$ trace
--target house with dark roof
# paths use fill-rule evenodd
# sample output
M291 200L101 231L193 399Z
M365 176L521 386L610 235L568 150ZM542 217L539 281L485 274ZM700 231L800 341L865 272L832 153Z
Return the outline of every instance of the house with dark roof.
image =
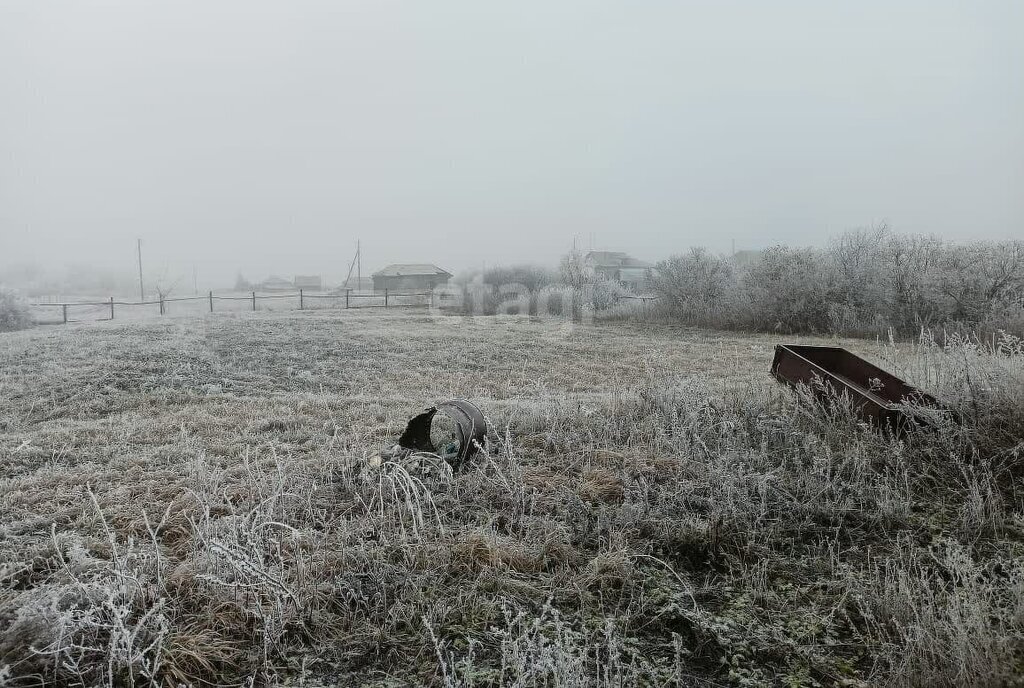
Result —
M453 275L433 264L392 264L373 274L373 287L375 291L426 291L447 283Z
M633 258L624 252L600 251L590 251L584 257L584 264L595 276L617 282L627 288L637 292L647 292L650 288L650 276L653 265L647 262Z
M276 275L271 275L257 286L259 291L274 292L283 292L290 291L294 288L292 282Z

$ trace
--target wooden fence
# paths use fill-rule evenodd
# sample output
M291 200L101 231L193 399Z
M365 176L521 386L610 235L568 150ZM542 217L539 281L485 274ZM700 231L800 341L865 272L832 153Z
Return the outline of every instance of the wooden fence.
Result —
M349 289L333 293L308 293L302 289L295 293L284 294L251 292L244 295L215 295L213 290L202 296L182 297L161 297L154 300L130 301L120 301L111 296L106 301L40 302L29 304L35 308L60 308L61 320L48 321L44 324L76 322L69 319L69 308L83 307L100 308L106 316L98 320L114 320L119 307L148 307L157 306L160 316L167 313L167 304L185 302L206 302L210 313L216 312L215 303L221 301L248 302L252 307L245 310L257 311L259 301L295 299L299 310L305 310L319 300L333 300L339 304L333 307L346 309L363 308L428 307L433 305L433 292L400 292L385 290L381 293L361 293ZM427 297L426 302L414 303L405 302L411 297ZM376 300L368 305L366 300ZM344 305L339 305L343 299Z

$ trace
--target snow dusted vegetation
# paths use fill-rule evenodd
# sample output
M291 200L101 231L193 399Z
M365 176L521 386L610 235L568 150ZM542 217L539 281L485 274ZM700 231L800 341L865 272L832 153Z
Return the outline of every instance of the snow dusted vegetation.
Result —
M940 396L959 411L959 421L899 438L877 433L841 406L820 409L767 375L776 338L626 322L581 325L526 317L461 318L405 313L323 311L247 314L47 327L0 335L0 685L259 685L305 681L304 685L584 686L677 685L999 685L1021 674L1024 579L1022 500L1024 413L1024 351L1013 337L902 344L839 340L844 345ZM412 414L442 399L471 398L491 424L485 450L455 472L434 456L379 460Z

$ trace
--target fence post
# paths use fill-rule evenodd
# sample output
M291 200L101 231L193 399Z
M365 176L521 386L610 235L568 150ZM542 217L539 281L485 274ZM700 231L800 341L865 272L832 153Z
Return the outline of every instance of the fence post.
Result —
M389 298L388 292L388 288L385 288L385 308L388 308Z
M252 311L256 311L256 294L254 290L252 293Z
M301 287L300 289L299 296L299 300L300 310L304 310L304 291Z
M114 300L113 296L111 296L109 301L110 315L110 319L113 320L114 318Z
M209 309L211 313L214 311L213 298L212 290L210 290L208 295L209 299Z
M67 304L62 304L63 322L65 324L67 324L68 320L67 313Z
M165 304L164 295L160 293L159 300L160 315L164 315L165 313Z
M345 309L349 309L350 305L350 295L351 289L346 288L346 299L345 303L346 303Z

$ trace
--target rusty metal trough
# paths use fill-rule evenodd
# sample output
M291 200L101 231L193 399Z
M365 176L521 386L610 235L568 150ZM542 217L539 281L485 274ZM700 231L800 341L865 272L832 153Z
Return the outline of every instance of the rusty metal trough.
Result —
M807 385L819 399L826 399L831 395L848 396L857 414L864 420L878 427L899 430L905 429L908 420L904 404L939 408L943 407L933 396L911 385L843 348L827 346L795 345L776 345L771 372L776 379L795 387L801 384Z

